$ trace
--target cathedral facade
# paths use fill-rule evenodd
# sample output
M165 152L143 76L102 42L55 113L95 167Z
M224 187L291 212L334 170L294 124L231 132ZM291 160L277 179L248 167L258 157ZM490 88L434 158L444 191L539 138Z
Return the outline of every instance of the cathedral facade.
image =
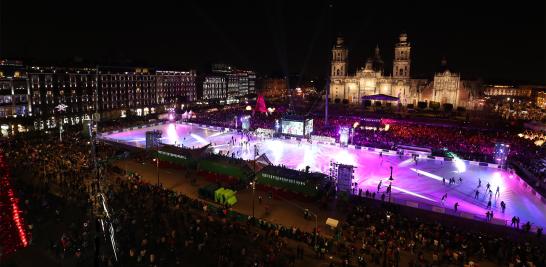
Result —
M364 96L385 95L397 98L397 102L403 105L411 104L415 105L419 102L437 102L441 104L449 103L456 107L472 108L471 102L478 90L464 86L475 83L465 83L461 81L459 74L449 71L445 61L442 62L442 70L436 73L433 80L411 78L411 45L406 34L401 34L394 48L394 58L392 72L389 76L384 72L384 63L381 57L379 47L375 49L374 55L367 60L365 66L358 69L354 75L348 74L348 50L345 45L343 38L338 37L332 51L332 56L330 84L330 94L332 99L346 100L350 103L356 104L361 103Z

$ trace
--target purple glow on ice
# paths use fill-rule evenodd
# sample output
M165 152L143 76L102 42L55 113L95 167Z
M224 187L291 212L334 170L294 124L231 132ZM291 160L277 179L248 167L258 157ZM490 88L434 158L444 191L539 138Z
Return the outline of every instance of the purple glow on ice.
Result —
M520 216L522 223L530 221L536 225L546 227L546 204L536 197L513 175L503 170L469 164L463 160L451 162L420 158L417 165L408 156L400 159L398 155L386 153L381 157L375 152L357 149L280 139L253 139L248 146L241 146L241 135L202 127L171 123L169 124L108 135L107 138L141 147L145 147L145 132L156 128L163 132L162 142L169 144L177 143L189 147L201 147L211 142L219 152L232 154L246 160L254 158L254 145L257 145L260 155L265 153L273 164L282 164L287 167L300 170L309 165L311 171L329 173L330 161L357 166L355 173L355 180L363 191L377 192L377 184L383 179L383 185L378 194L385 192L390 172L389 166L393 166L393 175L392 198L398 201L409 201L434 205L438 206L443 195L447 193L448 197L444 204L445 209L452 209L455 202L459 203L458 211L484 216L489 198L485 191L485 186L489 182L494 195L498 185L501 196L492 196L492 208L496 219L510 220L514 216ZM443 185L441 177L457 179L457 183L453 185ZM482 181L479 198L474 199L474 193L478 184L478 178ZM505 213L501 213L500 204L501 200L508 204ZM232 137L236 140L236 145L228 145ZM461 184L458 180L459 176L464 180Z

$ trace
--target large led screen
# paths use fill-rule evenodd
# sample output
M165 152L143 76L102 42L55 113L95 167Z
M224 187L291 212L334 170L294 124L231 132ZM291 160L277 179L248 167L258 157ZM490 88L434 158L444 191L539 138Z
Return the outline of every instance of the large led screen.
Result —
M303 136L304 132L304 124L302 121L298 121L282 120L282 133L284 134L298 136Z

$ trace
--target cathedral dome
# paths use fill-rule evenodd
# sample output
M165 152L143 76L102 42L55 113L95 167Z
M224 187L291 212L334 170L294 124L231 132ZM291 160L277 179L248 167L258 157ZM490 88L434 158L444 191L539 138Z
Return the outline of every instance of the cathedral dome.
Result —
M383 72L383 69L384 63L380 55L380 50L378 44L375 49L375 53L373 59L371 59L372 61L372 69L376 72Z
M447 64L447 60L444 56L441 61L440 67L437 70L438 73L450 72L450 70Z

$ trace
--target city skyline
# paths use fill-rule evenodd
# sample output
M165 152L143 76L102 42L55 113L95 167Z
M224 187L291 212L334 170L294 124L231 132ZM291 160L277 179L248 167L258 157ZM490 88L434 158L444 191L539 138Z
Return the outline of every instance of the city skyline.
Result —
M344 36L350 51L349 73L354 73L372 54L378 44L385 62L391 62L393 45L400 33L407 33L412 39L412 76L431 78L436 71L442 58L446 57L451 68L466 79L482 79L488 82L511 83L546 83L543 3L535 3L519 6L497 3L493 6L485 3L451 6L423 4L370 3L365 5L357 3L325 1L316 4L280 2L200 3L187 2L180 6L162 5L141 7L125 3L106 4L101 3L83 8L64 3L32 3L38 8L24 9L25 3L1 3L0 58L21 59L32 62L56 64L75 60L84 63L160 67L175 69L204 69L213 62L225 62L238 67L256 70L260 74L298 74L308 77L326 77L330 70L331 48L337 36ZM392 66L387 63L385 69L390 70Z

